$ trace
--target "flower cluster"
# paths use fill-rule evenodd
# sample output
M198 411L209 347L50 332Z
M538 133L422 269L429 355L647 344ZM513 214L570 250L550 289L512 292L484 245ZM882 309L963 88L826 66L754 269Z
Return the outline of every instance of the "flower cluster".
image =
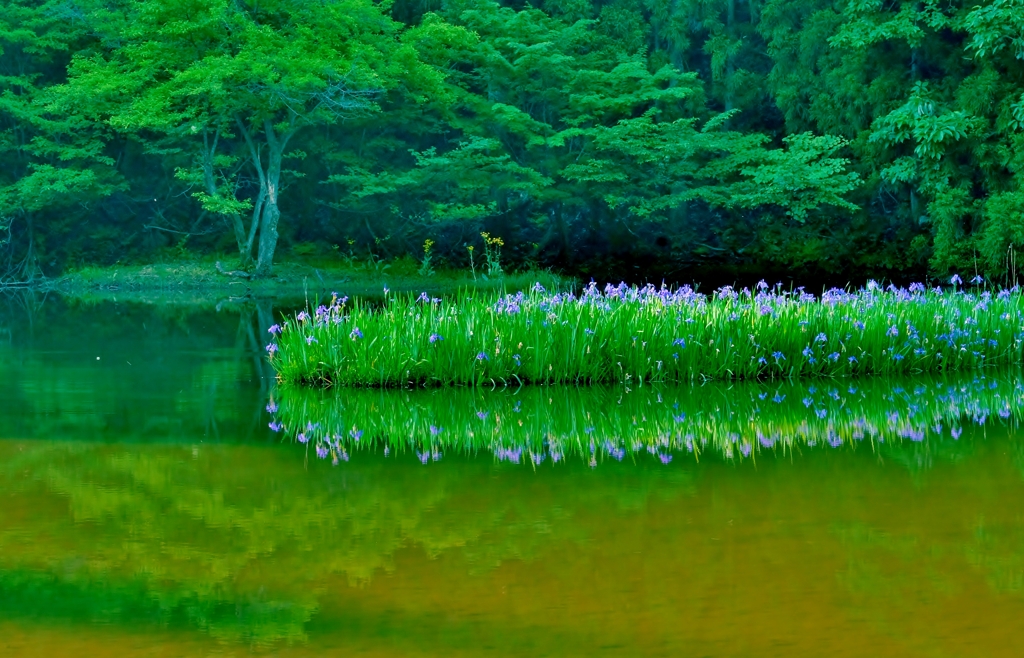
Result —
M1024 355L1024 298L1016 288L998 291L978 289L882 286L872 281L860 290L830 289L816 296L802 289L787 290L761 282L753 289L724 287L707 296L690 287L608 285L601 289L593 282L579 291L549 292L539 285L528 291L478 298L462 294L443 300L424 292L416 296L388 296L382 305L372 305L333 295L331 303L297 313L293 319L269 328L276 341L266 347L283 381L354 386L476 385L498 383L580 383L662 381L692 381L698 379L768 379L784 377L828 377L958 370L1020 363Z

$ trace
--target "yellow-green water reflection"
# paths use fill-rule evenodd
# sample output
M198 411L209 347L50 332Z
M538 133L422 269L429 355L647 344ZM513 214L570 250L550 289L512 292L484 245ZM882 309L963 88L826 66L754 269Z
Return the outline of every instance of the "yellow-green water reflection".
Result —
M1024 656L1018 625L1024 614L1024 454L1011 417L976 424L965 414L962 434L908 438L882 446L868 441L756 452L757 459L623 459L603 459L592 469L585 454L540 468L453 449L424 466L413 451L364 450L335 465L270 432L261 383L244 342L235 350L235 319L205 318L165 334L163 364L127 384L79 359L105 340L117 339L126 358L134 350L131 330L104 339L86 335L65 352L18 343L0 357L13 374L5 380L3 416L0 434L0 656L212 655L523 656L661 655L670 656ZM216 431L202 407L213 370L226 371L231 361L241 374L214 397ZM141 428L150 414L172 418L148 433ZM64 394L77 400L74 414L61 413ZM188 339L210 341L206 347L181 348ZM424 423L440 411L420 406ZM112 423L118 408L130 422ZM591 410L608 405L582 401Z
M1014 629L1024 610L1024 521L1020 507L1024 486L1011 438L974 433L964 454L917 474L865 452L821 453L736 466L717 462L684 468L614 463L592 470L583 463L539 471L483 460L448 460L425 467L413 459L366 458L335 468L279 446L109 446L9 440L4 442L0 547L4 619L37 633L97 624L128 642L142 629L177 629L183 642L208 641L222 650L282 650L313 655L327 647L449 655L737 654L782 655L786 651L890 655L1019 655L1021 639Z

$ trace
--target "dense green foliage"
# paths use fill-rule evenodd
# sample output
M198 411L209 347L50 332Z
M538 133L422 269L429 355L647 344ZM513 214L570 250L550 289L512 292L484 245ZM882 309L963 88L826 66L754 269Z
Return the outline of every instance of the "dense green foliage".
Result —
M578 296L572 293L549 294L538 285L528 294L459 296L448 300L419 296L390 296L379 309L337 298L268 329L276 338L266 348L281 380L315 385L368 386L567 384L670 382L716 379L768 379L788 377L833 377L957 370L1020 364L1024 350L1024 297L1018 292L927 290L920 284L883 291L875 282L854 293L833 289L820 296L770 289L762 282L756 291L722 288L709 297L686 287L675 290L608 285L602 293L593 283Z
M232 252L259 275L270 274L279 239L297 255L421 258L428 238L435 262L466 266L482 229L503 238L510 263L552 265L599 277L725 275L756 271L840 277L919 275L957 270L1016 276L1014 252L1024 241L1024 1L844 0L579 0L305 1L297 0L7 0L0 8L0 277L22 280L84 262L108 263L192 250Z

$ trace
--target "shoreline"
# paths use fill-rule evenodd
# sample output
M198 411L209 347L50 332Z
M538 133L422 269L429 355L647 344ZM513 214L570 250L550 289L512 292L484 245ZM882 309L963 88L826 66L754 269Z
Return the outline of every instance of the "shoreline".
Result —
M0 294L7 291L51 293L86 302L121 301L144 303L193 304L219 304L267 299L300 303L318 297L328 297L335 291L347 296L382 297L385 288L393 292L427 292L431 294L451 293L463 289L494 290L526 288L538 281L554 287L570 283L571 279L550 272L538 270L508 274L500 278L490 279L485 275L462 270L440 270L431 276L422 276L406 263L361 266L344 264L285 261L276 265L274 276L264 279L250 279L230 272L214 259L191 261L169 261L137 265L122 265L84 268L55 277L0 285Z

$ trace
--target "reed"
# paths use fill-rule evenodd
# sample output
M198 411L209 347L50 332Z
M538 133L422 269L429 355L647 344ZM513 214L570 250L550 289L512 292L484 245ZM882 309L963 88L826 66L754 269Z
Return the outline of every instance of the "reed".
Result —
M710 379L767 379L801 377L844 377L873 374L892 375L1021 364L1024 332L1023 299L1018 290L927 289L921 285L884 289L873 283L858 291L830 290L819 296L760 285L756 290L723 288L708 296L689 288L607 286L602 292L593 283L577 295L571 292L549 293L538 284L531 291L497 296L462 293L443 299L410 295L389 295L380 306L336 296L328 303L299 313L270 329L275 341L266 346L272 363L283 382L317 385L386 387L482 385L677 382Z
M1024 386L1019 373L980 374L833 382L788 381L668 386L525 387L519 391L476 389L392 391L367 389L332 391L294 387L281 388L267 407L274 417L269 426L291 440L309 446L318 457L340 462L361 451L414 454L425 463L449 453L491 453L500 461L538 464L574 456L595 464L602 459L655 459L668 464L676 453L696 460L707 454L728 459L755 459L759 453L788 453L818 446L829 448L864 446L868 451L890 446L958 441L967 424L983 425L991 421L1016 425L1024 413Z

